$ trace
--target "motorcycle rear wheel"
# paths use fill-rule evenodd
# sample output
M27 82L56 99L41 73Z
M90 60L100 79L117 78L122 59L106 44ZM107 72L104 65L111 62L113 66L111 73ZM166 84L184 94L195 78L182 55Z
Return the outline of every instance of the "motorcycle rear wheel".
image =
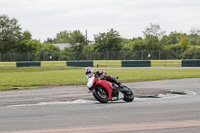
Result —
M109 101L109 97L107 92L104 88L100 87L97 87L92 90L93 95L97 101L101 102L102 103L107 103Z
M128 93L124 93L124 99L123 100L127 102L132 102L134 99L134 94L133 93L128 87L124 86L123 86L125 90L126 88L127 92Z

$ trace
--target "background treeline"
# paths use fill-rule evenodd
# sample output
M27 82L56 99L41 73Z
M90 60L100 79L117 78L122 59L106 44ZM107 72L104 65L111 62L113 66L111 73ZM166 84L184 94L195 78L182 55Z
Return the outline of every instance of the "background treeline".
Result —
M200 57L200 28L192 28L189 34L174 31L167 35L166 35L165 31L160 28L159 24L151 24L142 31L144 36L130 39L123 38L117 30L111 29L106 32L94 35L94 41L93 43L87 40L87 36L83 34L80 30L71 31L67 30L64 30L58 33L55 38L47 38L45 42L40 42L40 40L33 39L30 31L22 31L22 29L18 23L17 19L13 18L10 19L7 15L0 15L0 53L31 53L37 55L38 60L43 60L44 53L49 56L56 55L55 60L70 60L74 59L74 53L88 53L113 52L117 51L122 53L126 53L126 57L137 56L133 54L142 54L146 52L150 56L156 56L158 60L160 54L167 59L175 59L174 55L178 59L191 59ZM53 44L59 44L62 43L67 43L72 46L64 49L64 51L60 51L59 47L58 47ZM92 56L89 53L88 56ZM120 56L118 53L116 56Z

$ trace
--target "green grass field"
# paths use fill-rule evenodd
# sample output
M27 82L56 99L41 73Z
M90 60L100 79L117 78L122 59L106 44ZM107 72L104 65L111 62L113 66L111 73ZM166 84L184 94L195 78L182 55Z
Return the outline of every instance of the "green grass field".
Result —
M0 68L0 91L10 90L14 90L14 88L24 87L25 89L28 88L28 89L33 88L39 88L44 87L50 85L54 86L55 85L76 84L86 84L87 82L84 72L86 71L82 68L74 68L64 67L62 68L5 68ZM104 69L106 70L108 75L119 76L119 81L124 82L135 82L148 81L161 80L172 79L193 78L200 78L200 70L196 69Z

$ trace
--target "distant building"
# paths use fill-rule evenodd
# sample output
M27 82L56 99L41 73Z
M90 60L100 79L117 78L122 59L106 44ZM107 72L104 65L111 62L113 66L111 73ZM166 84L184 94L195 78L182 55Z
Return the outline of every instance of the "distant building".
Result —
M90 46L94 44L96 42L94 41L88 41L88 45L90 45Z
M67 43L62 43L64 44L53 44L56 46L60 48L60 50L64 50L65 47L68 47L66 48L71 47L71 44Z
M63 43L61 44L53 44L56 46L60 48L60 50L64 50L65 46L66 48L71 47L71 44L67 43ZM90 46L96 42L92 41L88 41L88 45L90 45Z

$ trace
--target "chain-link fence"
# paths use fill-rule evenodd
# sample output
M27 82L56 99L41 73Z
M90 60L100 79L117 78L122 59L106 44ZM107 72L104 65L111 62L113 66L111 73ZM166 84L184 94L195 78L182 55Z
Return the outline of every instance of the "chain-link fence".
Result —
M4 62L23 61L57 61L76 60L169 60L188 59L200 59L200 50L192 49L184 51L177 50L164 50L166 51L158 50L141 50L143 49L136 51L124 51L126 50L120 51L113 51L95 52L89 51L91 52L63 52L65 51L60 52L60 51L52 53L47 53L43 52L39 53L29 53L31 52L23 53L18 53L14 52L10 53L0 53L0 62Z

